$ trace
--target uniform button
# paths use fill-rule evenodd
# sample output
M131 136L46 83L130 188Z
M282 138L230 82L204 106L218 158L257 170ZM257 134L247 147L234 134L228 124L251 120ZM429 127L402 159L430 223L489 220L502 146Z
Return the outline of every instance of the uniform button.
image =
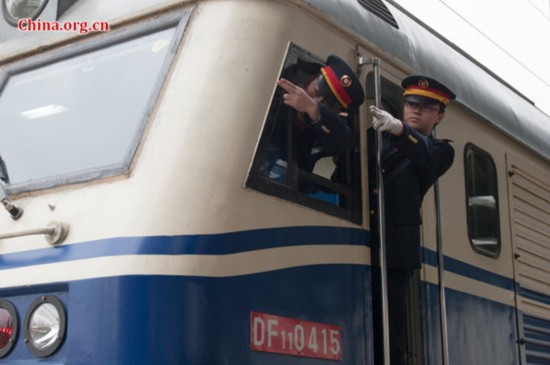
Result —
M370 215L374 215L375 213L375 211L374 210L370 210Z
M379 190L377 189L373 189L373 193L376 194L378 194Z

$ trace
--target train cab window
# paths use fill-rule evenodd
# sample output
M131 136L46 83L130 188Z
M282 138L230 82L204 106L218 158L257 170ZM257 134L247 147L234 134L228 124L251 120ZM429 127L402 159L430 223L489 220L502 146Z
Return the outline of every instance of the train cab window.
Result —
M323 148L307 125L301 120L301 116L291 108L283 104L282 97L284 90L277 88L272 99L269 112L246 185L251 188L353 221L357 223L361 222L360 176L358 145L358 113L354 109L342 118L350 129L353 140L346 146L347 150L341 154L324 154ZM295 45L291 45L280 76L302 87L318 77L323 64L321 60ZM321 158L314 156L318 152Z
M468 232L471 244L475 251L493 257L499 256L500 248L500 231L498 197L496 167L490 155L486 152L471 144L468 144L465 149L465 169L467 208L467 220Z
M181 18L173 20L171 28L159 23L155 32L141 28L131 32L112 34L103 41L79 45L78 51L60 51L56 54L15 64L6 72L0 75L0 155L5 163L11 193L51 187L72 182L86 181L99 177L120 174L128 169L140 139L143 128L166 74L170 49L178 38L177 25Z

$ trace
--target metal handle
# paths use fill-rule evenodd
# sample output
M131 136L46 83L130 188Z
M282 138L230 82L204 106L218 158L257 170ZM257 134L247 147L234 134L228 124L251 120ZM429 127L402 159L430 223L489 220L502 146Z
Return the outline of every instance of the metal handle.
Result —
M378 220L379 242L380 246L379 253L381 297L382 317L382 329L384 365L390 365L390 344L389 321L388 296L387 279L386 250L385 217L384 186L382 167L382 132L377 131L375 139L377 184ZM373 65L375 96L375 106L379 108L382 102L381 97L381 88L380 59L364 57L360 56L356 48L358 71L360 71L361 66L368 64Z
M60 222L53 221L55 222L50 222L48 226L43 228L38 228L19 231L16 232L0 233L0 240L5 239L14 238L33 235L44 235L48 243L52 245L56 245L59 244L65 240L68 234L69 230L69 224Z
M378 224L380 247L379 254L381 277L381 290L383 329L384 364L389 365L391 361L390 358L390 344L389 321L388 296L387 277L386 252L385 217L384 186L384 182L382 168L382 149L383 145L382 132L377 131L375 140L376 148L377 173L378 205ZM373 64L374 70L375 92L375 106L379 108L381 105L381 88L380 65L379 60L376 58Z
M440 304L441 339L442 351L442 365L449 365L449 353L448 336L447 317L446 300L445 287L446 287L444 274L445 270L444 263L443 240L442 236L441 215L439 180L436 180L434 184L435 213L436 217L436 236L438 267L439 296ZM432 132L433 137L437 139L436 131L435 128Z

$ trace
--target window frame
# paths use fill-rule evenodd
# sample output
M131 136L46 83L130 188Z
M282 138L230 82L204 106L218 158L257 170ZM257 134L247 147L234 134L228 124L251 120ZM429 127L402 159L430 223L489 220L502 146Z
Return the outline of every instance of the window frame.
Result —
M499 204L498 185L498 176L495 162L490 153L471 143L467 143L464 148L464 169L466 216L466 221L468 237L471 246L474 252L492 258L497 259L500 255L502 244L500 228L501 224ZM469 207L469 199L471 198L469 188L470 184L469 179L469 174L468 153L473 152L475 157L483 157L491 167L492 177L494 177L494 185L489 187L490 190L494 191L495 203L495 209L494 207L496 218L495 226L496 232L496 249L494 250L485 249L478 244L474 243L474 239L471 224L471 211ZM485 180L489 180L490 176L484 175Z
M154 109L173 62L193 9L190 7L179 11L151 19L97 36L86 35L82 36L83 40L76 43L65 44L58 49L41 53L8 65L0 69L0 99L10 77L50 65L60 61L90 53L158 32L173 28L175 29L173 38L159 72L159 76L154 85L135 134L122 162L53 176L24 183L6 184L6 191L10 194L16 194L95 180L125 174L130 170L137 150L142 139L145 128Z
M278 99L276 91L272 96L269 106L269 110L260 136L259 141L245 185L252 189L338 217L345 219L357 224L362 224L362 201L359 127L359 110L355 111L352 117L351 130L354 148L344 155L345 160L344 164L348 167L346 172L347 184L342 184L332 181L314 173L299 168L295 158L289 152L288 161L288 184L279 183L262 175L260 170L267 157L271 137L276 125L278 113L282 103L282 99ZM302 179L343 195L349 200L349 207L343 207L311 197L300 191L298 184ZM322 60L301 47L290 42L285 55L283 69L293 63L287 64L290 56L302 57L305 61L313 61L324 64ZM357 167L356 171L349 171L350 163ZM355 179L353 173L358 174ZM357 158L357 163L352 161ZM358 151L354 156L354 150Z

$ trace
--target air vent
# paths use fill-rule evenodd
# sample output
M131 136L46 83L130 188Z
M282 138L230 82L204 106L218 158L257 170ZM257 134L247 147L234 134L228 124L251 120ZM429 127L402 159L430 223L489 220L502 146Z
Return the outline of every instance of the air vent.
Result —
M390 25L398 29L398 25L395 19L385 4L380 0L358 0L359 4L360 4L369 11Z

